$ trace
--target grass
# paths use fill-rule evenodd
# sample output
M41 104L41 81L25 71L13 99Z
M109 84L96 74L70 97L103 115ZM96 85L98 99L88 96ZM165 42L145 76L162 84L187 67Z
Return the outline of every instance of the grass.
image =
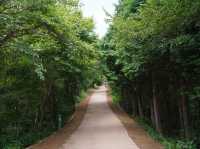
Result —
M192 142L194 141L186 140L181 140L176 138L172 138L166 137L158 133L153 127L148 124L146 120L140 118L136 118L137 122L142 126L153 139L158 141L159 142L163 145L165 149L197 149L194 143Z
M78 94L80 95L76 97L77 104L78 103L79 103L83 101L86 97L87 96L87 92L85 90L81 90L80 94Z
M112 96L112 100L114 105L118 105L121 100L121 99L118 93L113 91L111 91L110 94Z
M0 139L0 149L23 149L28 146L39 140L40 140L48 136L53 132L54 132L53 128L52 130L48 129L50 130L42 131L37 133L33 133L35 132L25 134L22 136L18 138L14 136L1 136Z

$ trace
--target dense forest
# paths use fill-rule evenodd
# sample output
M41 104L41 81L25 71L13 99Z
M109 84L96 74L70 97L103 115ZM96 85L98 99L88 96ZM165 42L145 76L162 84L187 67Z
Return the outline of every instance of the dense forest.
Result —
M107 22L111 25L104 39L99 40L94 30L94 23L92 19L83 17L79 0L0 0L0 149L19 149L24 148L48 136L63 126L75 111L76 106L84 92L98 84L106 77L111 88L114 102L119 105L148 131L150 135L159 141L168 149L200 149L200 0L119 0L114 16L108 14Z
M101 46L104 53L104 62L108 65L104 70L113 90L114 94L118 99L117 100L122 108L131 115L143 123L147 124L149 133L164 144L166 148L175 149L191 149L200 147L200 57L200 0L121 0L116 9L116 14L112 18L108 18L108 22L111 20L109 31L103 40ZM154 129L160 134L153 133Z
M94 25L92 19L83 17L78 1L73 0L0 0L0 149L14 149L23 148L34 143L40 139L45 137L54 131L63 126L64 122L69 118L75 109L75 105L78 100L81 93L98 81L100 72L98 68L99 58L99 54L97 51L97 37L93 31Z

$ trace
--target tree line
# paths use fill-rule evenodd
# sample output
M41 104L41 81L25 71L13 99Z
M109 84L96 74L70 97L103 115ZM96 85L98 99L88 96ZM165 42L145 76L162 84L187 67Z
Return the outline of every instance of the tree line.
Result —
M178 148L182 149L197 148L200 146L200 61L200 0L191 0L120 0L119 5L116 6L116 14L107 20L111 20L109 31L101 43L101 47L104 53L104 63L108 66L104 70L115 94L117 93L120 99L119 103L131 116L138 117L154 128L158 132L163 136L174 138L174 142L171 148Z
M75 105L81 93L89 88L95 83L99 83L100 77L99 64L99 53L97 50L97 37L93 31L94 25L92 19L83 17L78 0L0 0L0 148L4 149L11 148L24 148L47 136L64 124L65 121L71 116L75 109Z

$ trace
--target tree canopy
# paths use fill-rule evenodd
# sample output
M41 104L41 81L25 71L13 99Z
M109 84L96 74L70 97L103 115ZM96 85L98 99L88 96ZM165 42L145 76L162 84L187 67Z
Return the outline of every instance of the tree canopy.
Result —
M65 121L71 114L74 111L75 105L81 92L96 83L98 83L100 78L98 69L99 57L99 53L97 50L97 37L93 31L94 25L92 18L84 18L79 5L79 1L75 0L0 0L0 94L0 148L11 147L17 145L23 147L31 144L55 130L61 125L63 125ZM61 117L62 121L60 125L58 119Z
M200 92L199 88L200 64L200 47L199 43L200 37L200 0L191 1L187 0L121 0L117 8L108 32L101 45L104 50L105 56L104 60L107 65L106 73L114 89L119 92L122 99L121 104L124 109L132 115L138 116L148 121L156 130L165 135L170 136L176 136L193 140L198 144L199 142L199 117L200 113L199 102Z

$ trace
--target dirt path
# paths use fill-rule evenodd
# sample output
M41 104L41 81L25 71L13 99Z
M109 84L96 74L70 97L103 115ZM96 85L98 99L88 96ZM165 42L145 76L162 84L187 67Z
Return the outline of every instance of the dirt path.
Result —
M117 117L112 111L107 102L106 87L102 86L95 92L91 98L86 114L80 126L77 130L66 142L62 147L62 149L139 149L136 144L132 141L123 125Z
M42 142L38 144L34 145L29 148L34 149L163 149L163 147L157 142L150 138L144 130L132 119L124 112L117 107L112 104L112 99L107 93L106 87L102 86L97 90L93 91L93 94L88 96L86 100L77 107L77 111L75 112L73 120L55 134L46 139Z

